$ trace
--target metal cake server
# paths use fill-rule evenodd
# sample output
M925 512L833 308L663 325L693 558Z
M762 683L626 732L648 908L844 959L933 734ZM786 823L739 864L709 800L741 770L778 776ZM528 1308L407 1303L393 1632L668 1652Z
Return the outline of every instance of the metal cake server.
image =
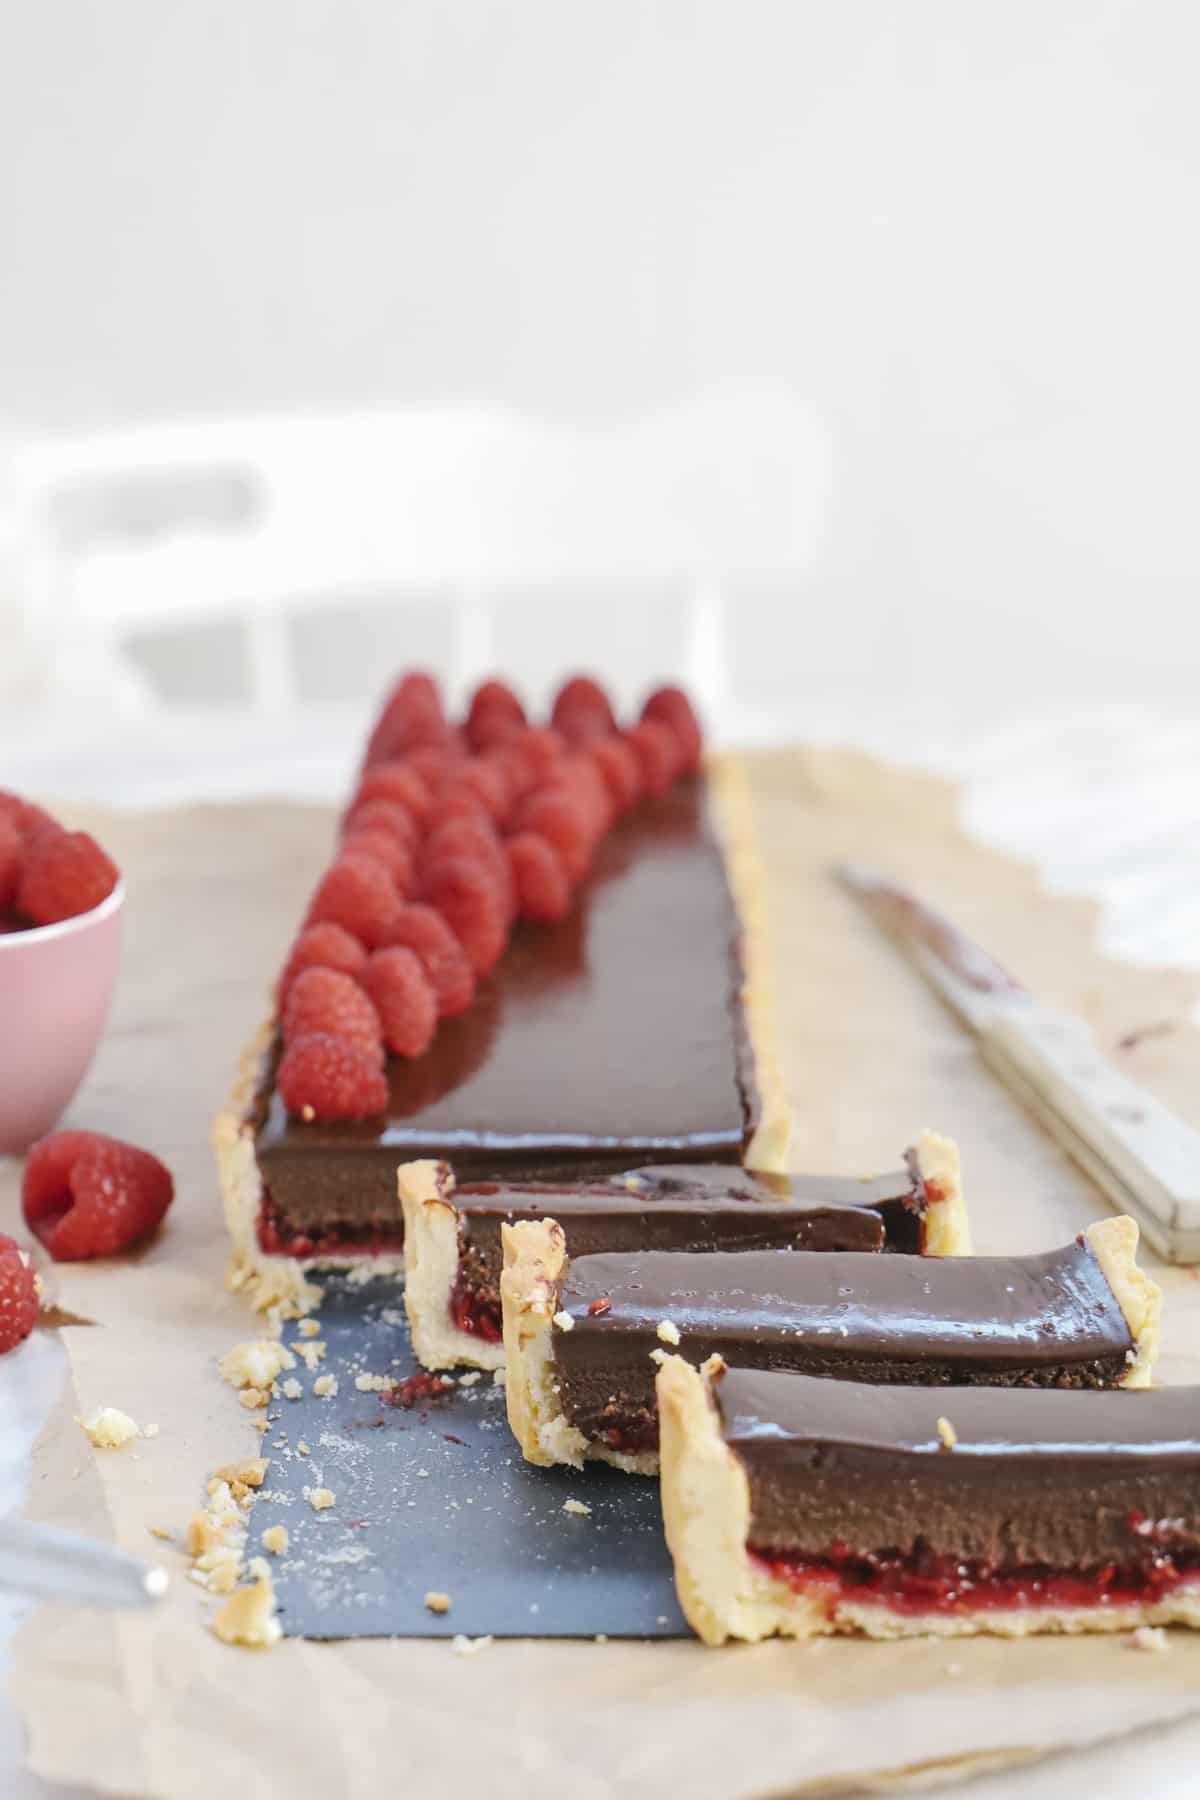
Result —
M1118 1209L1135 1217L1152 1247L1171 1262L1200 1262L1200 1134L1118 1069L1098 1051L1092 1032L1083 1020L1042 1005L984 950L919 898L861 864L847 864L837 869L839 879L976 1035L986 1063L1095 1181Z
M147 1606L158 1600L168 1587L166 1571L109 1544L11 1516L0 1519L0 1590L82 1606L128 1609Z

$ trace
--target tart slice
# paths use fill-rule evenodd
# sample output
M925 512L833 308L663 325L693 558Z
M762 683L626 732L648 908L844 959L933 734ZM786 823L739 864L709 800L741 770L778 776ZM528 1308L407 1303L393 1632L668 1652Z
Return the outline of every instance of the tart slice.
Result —
M617 1177L581 1183L475 1183L457 1187L448 1163L425 1161L402 1164L397 1177L406 1243L406 1304L416 1356L430 1370L468 1364L490 1370L504 1365L500 1292L502 1224L557 1218L563 1225L569 1255L655 1250L740 1252L773 1248L814 1251L905 1252L964 1256L971 1248L954 1142L926 1130L907 1154L901 1171L869 1179L769 1174L718 1164L649 1165Z
M1161 1389L1147 1395L983 1388L948 1391L827 1382L797 1373L725 1368L717 1358L701 1371L673 1355L658 1371L664 1521L682 1609L704 1642L857 1632L880 1638L1125 1630L1142 1625L1200 1624L1200 1389Z
M654 1366L671 1347L696 1365L717 1354L730 1365L796 1371L838 1380L953 1388L981 1386L1093 1389L1148 1385L1158 1343L1162 1294L1136 1264L1137 1225L1126 1217L1097 1221L1073 1243L1049 1253L1022 1257L921 1258L837 1252L822 1256L780 1250L701 1256L677 1253L584 1256L568 1263L563 1228L553 1220L502 1227L506 1263L501 1280L509 1421L528 1461L544 1464L599 1458L634 1472L653 1473L659 1458Z
M450 1160L462 1180L586 1182L659 1161L783 1168L791 1123L772 1052L758 867L748 795L736 761L703 755L691 710L677 689L651 696L640 722L621 730L595 684L567 683L546 726L530 726L513 694L486 683L461 724L450 723L429 681L411 675L400 683L374 734L362 783L348 808L341 840L278 985L276 1008L246 1054L236 1089L216 1128L216 1147L238 1282L255 1282L265 1303L303 1289L303 1265L400 1254L404 1241L395 1170L405 1160Z

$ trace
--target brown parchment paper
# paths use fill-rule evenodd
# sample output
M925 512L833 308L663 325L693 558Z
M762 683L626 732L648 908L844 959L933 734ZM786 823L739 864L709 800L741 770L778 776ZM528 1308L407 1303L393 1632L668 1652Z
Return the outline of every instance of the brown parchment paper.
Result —
M118 1005L104 1048L69 1120L147 1143L174 1167L179 1196L162 1237L134 1261L55 1270L59 1305L91 1323L63 1327L71 1383L37 1450L29 1514L88 1531L165 1561L178 1578L156 1612L129 1618L46 1608L17 1643L15 1687L39 1775L113 1794L195 1800L236 1792L260 1800L371 1800L383 1794L522 1796L535 1786L574 1797L765 1796L914 1786L1200 1711L1200 1638L1175 1632L1168 1656L1132 1653L1122 1639L783 1644L711 1652L692 1644L497 1643L473 1659L457 1659L445 1642L284 1643L266 1655L223 1648L204 1628L213 1604L186 1577L183 1553L148 1536L152 1525L181 1531L212 1467L260 1447L248 1417L215 1375L214 1357L254 1331L244 1304L221 1286L226 1256L208 1130L329 841L331 817L317 809L268 804L92 819L129 876L128 937ZM949 786L853 755L803 751L746 758L767 869L783 1062L800 1121L794 1166L859 1174L891 1165L916 1128L930 1124L959 1137L978 1250L1025 1252L1063 1242L1106 1207L1089 1185L990 1078L960 1028L828 878L829 865L846 853L869 855L940 902L1047 999L1088 1016L1106 1050L1186 1116L1200 1117L1200 1034L1183 1023L1200 990L1196 976L1113 965L1093 949L1094 908L1043 894L1030 870L965 841ZM1165 1270L1144 1255L1169 1292L1161 1379L1200 1380L1200 1286L1194 1272ZM94 1453L71 1417L104 1403L161 1426L159 1437L122 1452ZM17 1171L0 1172L0 1213L16 1214ZM1147 1027L1170 1027L1125 1050L1119 1044Z

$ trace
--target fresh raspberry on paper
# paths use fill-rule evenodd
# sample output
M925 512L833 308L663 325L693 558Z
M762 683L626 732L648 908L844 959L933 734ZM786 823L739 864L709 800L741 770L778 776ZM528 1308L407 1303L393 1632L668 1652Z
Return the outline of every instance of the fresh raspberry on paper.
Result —
M595 834L585 809L578 797L560 786L547 786L537 790L521 805L516 818L517 830L534 832L549 841L558 854L570 883L576 884L585 873L591 856Z
M607 787L610 799L618 813L623 813L635 803L641 792L641 774L637 756L630 746L619 736L592 747L588 753Z
M371 957L363 981L378 1011L388 1049L396 1055L412 1058L422 1055L434 1038L438 1016L437 996L419 958L412 949L396 946L377 951Z
M505 684L497 680L488 680L477 689L471 700L466 726L466 734L473 748L481 751L509 741L527 724L524 709L516 694Z
M570 752L555 771L552 784L562 786L578 800L586 815L594 838L598 838L610 829L615 817L615 809L606 782L591 755L585 752Z
M485 863L465 857L445 857L427 873L424 897L428 904L442 914L462 946L477 978L481 979L493 969L506 945L509 910L506 892Z
M342 828L343 837L358 831L379 832L393 837L402 847L411 852L419 841L421 828L415 816L407 806L396 801L377 797L356 802L344 817Z
M36 925L48 925L89 912L109 897L119 880L118 868L88 833L58 831L44 831L27 842L21 867L16 896L17 909Z
M0 818L8 819L14 825L21 836L27 841L45 832L56 832L62 829L58 821L42 808L7 790L0 790Z
M0 911L12 907L15 899L24 851L24 839L12 819L0 813Z
M279 983L279 997L282 1002L292 981L307 967L322 967L337 970L356 977L366 966L367 952L363 944L342 926L327 922L306 927L300 934L293 945Z
M563 918L570 909L571 887L559 855L547 840L534 831L524 831L507 841L507 851L513 878L517 909L522 917L551 922Z
M405 905L388 935L388 944L405 947L415 952L435 993L440 1018L455 1016L469 1009L475 994L475 977L463 947L441 914L426 905Z
M355 1044L381 1064L383 1060L383 1031L379 1015L358 979L346 973L315 966L298 974L289 987L282 1015L282 1028L285 1044L314 1033L325 1033ZM365 982L365 967L360 978Z
M404 766L416 772L432 796L447 779L463 766L465 759L451 743L443 746L425 745L406 753L404 757Z
M454 820L468 821L488 831L492 831L494 822L484 802L472 788L461 785L455 777L442 784L433 802L427 826L427 837L432 837L442 825Z
M675 737L681 751L683 769L692 773L700 767L703 743L701 729L692 705L684 692L679 687L667 686L658 689L646 700L641 716L643 721L654 720L666 725Z
M448 731L437 686L429 675L415 672L405 676L394 688L375 727L368 745L367 765L390 760L422 745L439 745L445 740Z
M154 1155L123 1142L92 1132L66 1131L47 1137L34 1146L26 1163L22 1186L22 1208L27 1225L56 1261L77 1261L112 1255L148 1236L160 1223L172 1201L175 1191L170 1171Z
M614 734L617 728L610 702L603 688L593 679L580 676L566 682L556 697L552 713L552 725L573 746L585 748Z
M514 764L523 776L523 785L527 791L548 778L555 766L565 753L567 743L559 732L550 728L538 729L531 728L513 740L506 753L510 766Z
M513 796L513 783L505 768L496 760L479 757L464 765L454 778L454 788L471 793L479 799L491 819L501 825L511 808Z
M656 796L665 792L683 768L683 752L673 731L658 719L646 719L625 733L625 739L637 758L643 789L647 795Z
M13 1349L30 1334L38 1316L39 1303L34 1270L12 1237L0 1234L0 1354Z
M326 1033L315 1033L297 1039L287 1046L276 1073L276 1085L290 1114L308 1122L366 1118L386 1110L388 1095L387 1080L374 1059L354 1044Z
M428 810L431 796L428 784L410 760L381 763L369 769L363 776L354 799L353 805L379 800L398 805L419 821L423 820Z
M402 903L394 881L386 868L372 857L345 849L318 884L309 911L308 922L314 924L327 921L339 924L370 949L382 943Z
M354 825L344 836L341 847L343 852L370 857L383 866L392 878L398 893L402 896L412 889L414 873L414 852L391 833L377 828L364 828Z
M492 867L501 855L499 840L490 822L481 817L451 816L439 821L431 830L423 850L423 866L426 870L447 857L464 856L474 858Z

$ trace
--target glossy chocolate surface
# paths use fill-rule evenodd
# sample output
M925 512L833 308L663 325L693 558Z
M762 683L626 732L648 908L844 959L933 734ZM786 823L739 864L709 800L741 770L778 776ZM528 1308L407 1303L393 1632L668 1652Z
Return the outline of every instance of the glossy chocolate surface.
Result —
M350 1235L401 1229L394 1174L400 1161L429 1157L449 1160L462 1179L587 1179L646 1162L740 1162L757 1120L757 1092L740 996L740 929L699 778L683 780L660 799L642 801L600 843L592 872L567 919L556 925L522 923L468 1013L442 1023L428 1053L410 1062L390 1058L388 1116L359 1123L319 1124L292 1120L268 1080L259 1105L258 1158L280 1234L320 1233L333 1223Z
M994 1569L1041 1564L1053 1568L1089 1567L1110 1558L1125 1565L1172 1553L1187 1559L1200 1547L1200 1388L1094 1393L967 1388L951 1391L824 1381L797 1374L729 1367L713 1386L725 1439L746 1469L751 1499L751 1541L764 1551L822 1556L836 1543L854 1550L961 1556ZM942 1442L938 1418L948 1421L956 1440L949 1450Z
M1048 1254L1016 1258L927 1258L846 1253L817 1256L781 1250L700 1257L683 1254L600 1255L574 1259L559 1289L559 1306L572 1316L573 1328L553 1336L565 1412L589 1437L620 1428L616 1413L641 1416L652 1404L652 1350L660 1346L659 1323L669 1320L680 1333L680 1352L697 1364L716 1352L732 1365L796 1370L846 1380L952 1386L969 1385L1102 1387L1118 1381L1133 1343L1121 1309L1089 1247L1081 1240Z

